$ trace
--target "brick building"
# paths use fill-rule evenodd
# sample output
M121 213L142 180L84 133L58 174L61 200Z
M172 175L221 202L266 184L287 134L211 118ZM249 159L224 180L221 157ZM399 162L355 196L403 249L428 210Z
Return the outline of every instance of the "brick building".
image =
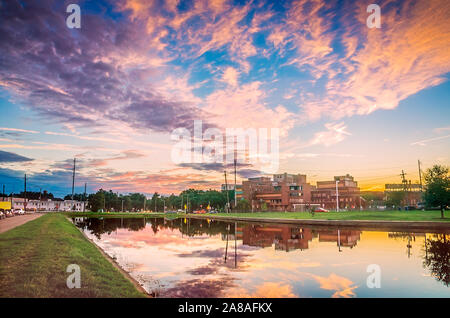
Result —
M421 184L414 184L410 182L405 182L401 184L385 184L385 199L388 200L389 196L394 193L402 193L402 197L401 204L403 206L412 206L416 207L417 205L423 201L423 190Z
M269 210L272 211L292 211L296 210L310 202L312 186L306 182L306 175L295 175L286 173L284 174L278 174L273 176L273 180L267 177L250 178L242 183L242 197L250 202L253 211Z
M325 209L336 210L337 206L336 199L337 195L339 198L339 209L346 210L351 210L362 209L366 207L366 202L360 195L360 190L356 182L353 177L348 174L344 176L335 176L333 181L318 181L316 189L312 190L311 195L311 203L319 205L325 208Z

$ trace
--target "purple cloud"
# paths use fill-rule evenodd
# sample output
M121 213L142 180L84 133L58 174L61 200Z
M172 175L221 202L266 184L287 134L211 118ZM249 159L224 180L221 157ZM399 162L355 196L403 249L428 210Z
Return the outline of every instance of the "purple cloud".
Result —
M14 153L3 151L0 150L0 163L22 162L31 161L34 160Z
M136 74L144 71L148 76L152 77L152 65L145 58L151 49L145 46L146 41L144 28L124 19L113 20L108 17L83 13L81 29L69 29L66 25L65 4L52 1L11 1L3 2L0 12L0 33L2 38L0 42L0 85L12 93L13 98L23 102L46 118L85 127L98 126L124 125L135 128L150 129L157 131L170 131L177 127L189 127L194 119L204 116L201 111L180 101L171 101L157 92L148 82L144 85L136 80ZM133 61L131 56L143 57L141 61Z

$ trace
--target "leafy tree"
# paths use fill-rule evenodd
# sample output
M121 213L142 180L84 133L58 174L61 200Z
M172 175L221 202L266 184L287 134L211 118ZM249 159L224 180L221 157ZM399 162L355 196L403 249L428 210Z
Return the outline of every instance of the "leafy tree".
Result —
M426 254L424 260L424 266L429 268L433 276L439 281L443 282L448 287L450 283L450 241L447 239L446 234L438 234L435 239L427 239L425 244Z
M266 202L263 202L261 206L261 211L265 212L268 211L268 206Z
M434 165L431 169L428 169L424 177L425 181L425 190L423 198L425 202L427 207L440 207L441 213L441 218L444 218L444 210L446 206L450 205L450 180L449 171L448 167L438 165Z
M74 193L73 199L77 201L83 201L84 199L84 193ZM64 197L64 200L70 200L72 199L72 195L70 194L69 194Z
M365 193L361 194L361 197L365 199L366 201L371 202L369 201L374 201L379 200L379 196L377 194L371 193Z
M41 199L43 200L52 199L53 201L54 197L52 193L48 193L45 189L43 192L39 192L27 191L26 196L28 200L37 200ZM23 191L19 194L15 194L12 196L16 197L23 198L25 197L25 193Z
M387 199L386 204L390 206L400 206L405 197L406 193L403 191L392 191L387 194Z
M157 212L157 211L161 212L163 209L163 202L160 197L160 196L156 191L153 195L151 200L149 200L150 207L149 207L152 211Z
M94 194L90 194L88 198L88 203L90 207L90 210L94 212L98 212L99 210L103 209L105 197L104 192L103 190L99 190L98 192Z
M249 212L251 210L251 206L248 200L244 199L237 201L237 203L236 210L240 212Z

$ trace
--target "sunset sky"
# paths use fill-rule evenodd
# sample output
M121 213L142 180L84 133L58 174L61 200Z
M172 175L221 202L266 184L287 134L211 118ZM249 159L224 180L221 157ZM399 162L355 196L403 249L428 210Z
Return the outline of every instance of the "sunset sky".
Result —
M90 192L102 187L116 192L177 193L187 188L217 188L223 182L223 167L219 164L175 164L170 156L174 143L170 137L173 130L180 127L192 130L194 120L202 120L205 127L228 128L280 128L280 153L279 172L307 174L310 183L348 173L354 176L363 190L383 190L385 182L399 182L402 168L413 182L418 181L417 159L421 160L424 170L436 163L450 165L450 2L445 0L385 1L335 1L313 0L287 1L184 1L180 0L42 1L9 1L0 1L0 185L5 184L7 193L23 191L23 174L27 173L29 191L49 190L59 197L71 192L72 164L74 156L78 162L76 192L82 192L86 181ZM81 7L81 29L71 29L66 26L66 6L75 2ZM381 7L381 28L367 28L367 5L375 3ZM245 164L239 166L238 180L261 174L256 166Z

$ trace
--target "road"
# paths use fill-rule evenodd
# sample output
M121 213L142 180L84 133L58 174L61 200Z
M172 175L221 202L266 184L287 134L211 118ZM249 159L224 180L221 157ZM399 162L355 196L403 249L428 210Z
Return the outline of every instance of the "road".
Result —
M0 233L2 233L21 225L37 218L43 215L39 214L35 213L37 214L32 214L20 215L0 220Z

